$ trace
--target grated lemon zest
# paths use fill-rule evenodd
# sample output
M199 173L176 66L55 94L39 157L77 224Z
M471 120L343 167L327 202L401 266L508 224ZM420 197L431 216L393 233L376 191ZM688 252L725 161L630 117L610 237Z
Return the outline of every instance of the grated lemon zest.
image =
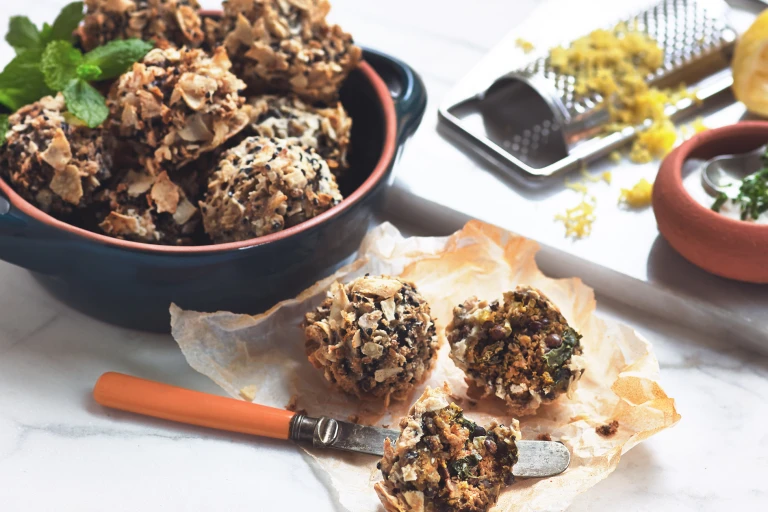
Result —
M515 42L516 46L522 50L526 54L531 53L535 48L535 46L530 42L522 38L517 38Z
M702 117L698 117L692 122L691 126L693 130L696 134L703 132L709 129L705 124L703 119Z
M610 185L612 181L612 175L611 171L606 171L601 174L601 178L608 184Z
M589 196L585 195L580 203L573 207L566 209L565 213L556 215L554 220L563 222L566 231L565 236L580 239L589 236L592 230L592 225L596 218L595 214L596 200L594 196Z
M705 124L701 117L697 117L692 123L685 125L681 126L680 130L682 137L686 140L690 138L694 135L700 133L709 129Z
M614 152L610 153L609 158L612 162L617 163L618 163L622 160L622 156L620 152L618 151L612 151Z
M627 205L633 208L641 208L649 206L652 201L652 196L653 184L643 178L630 189L621 188L619 202Z
M666 112L667 106L685 99L699 100L697 95L683 84L676 89L660 89L646 84L646 77L654 72L663 64L664 52L653 39L645 33L637 30L637 25L630 27L625 23L620 23L610 30L597 30L572 42L568 48L560 46L550 50L550 63L558 72L575 77L574 89L577 95L598 94L610 101L603 101L603 106L608 110L611 121L605 131L616 131L628 126L638 126L650 121L650 126L638 135L628 156L632 162L645 163L665 156L673 147L677 139L677 133Z
M601 177L598 175L593 175L589 173L586 167L581 168L581 174L584 180L590 182L595 183L601 181Z
M584 183L580 182L572 182L566 181L565 183L565 187L575 191L583 194L587 194L588 193L588 189L586 185Z

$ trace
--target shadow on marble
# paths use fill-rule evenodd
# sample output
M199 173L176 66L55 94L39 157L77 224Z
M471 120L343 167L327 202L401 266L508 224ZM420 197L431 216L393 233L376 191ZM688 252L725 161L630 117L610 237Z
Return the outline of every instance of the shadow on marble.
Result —
M659 488L664 481L664 477L659 468L663 465L651 448L641 443L622 456L617 469L606 479L576 498L568 510L574 512L589 511L595 508L599 504L604 505L609 503L613 510L642 510L638 507L638 497L633 493L640 493L646 496L653 488Z
M713 275L693 265L676 252L662 236L658 235L653 244L649 254L646 269L649 283L663 286L682 295L695 297L710 309L714 307L717 314L724 315L737 311L743 316L745 329L753 339L758 340L768 338L768 312L763 306L768 298L768 286L739 282ZM708 335L728 339L734 335L729 328L719 327L705 312L697 324L706 326ZM756 346L762 346L761 342L755 341Z

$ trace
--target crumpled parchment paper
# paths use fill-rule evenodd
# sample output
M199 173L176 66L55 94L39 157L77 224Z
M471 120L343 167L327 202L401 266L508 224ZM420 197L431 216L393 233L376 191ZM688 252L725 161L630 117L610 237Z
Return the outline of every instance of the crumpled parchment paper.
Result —
M355 414L361 423L394 427L426 385L437 386L446 380L461 400L468 417L486 424L492 416L506 423L511 419L498 400L469 398L462 374L448 357L449 348L443 332L455 306L473 294L491 300L522 283L540 288L561 310L571 325L582 333L586 370L572 399L561 397L555 403L542 406L535 416L519 418L524 438L533 439L542 433L564 442L572 452L571 466L564 474L548 479L520 480L503 492L494 511L553 511L565 509L576 496L608 476L617 466L621 455L644 439L675 424L681 417L659 383L659 366L649 343L629 327L596 318L594 292L578 279L549 279L535 266L536 243L475 220L449 238L403 238L393 226L385 223L369 233L361 246L357 260L292 299L279 304L263 315L253 316L226 313L197 313L171 306L172 332L190 365L219 384L229 395L282 409L292 398L311 415L325 415L343 419ZM380 403L362 403L333 389L306 359L300 325L304 313L320 303L333 280L345 282L365 273L398 275L414 282L431 305L441 342L437 364L429 379L405 402L392 404L387 412ZM354 512L381 510L372 485L380 479L376 457L303 447L327 474L342 507ZM594 429L613 420L620 422L617 434L602 438Z

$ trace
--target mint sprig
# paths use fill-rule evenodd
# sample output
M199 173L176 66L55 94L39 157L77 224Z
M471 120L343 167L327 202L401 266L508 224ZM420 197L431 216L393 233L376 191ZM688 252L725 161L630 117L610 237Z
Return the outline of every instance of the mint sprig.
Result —
M4 145L6 141L6 134L9 128L9 116L6 114L0 114L0 146Z
M106 105L103 95L83 79L78 78L70 81L68 85L64 88L63 93L68 110L78 118L85 122L88 127L93 128L97 127L107 118L109 111Z
M83 56L81 52L72 46L70 42L58 40L48 44L41 58L40 67L42 71L46 85L53 91L63 91L66 86L77 76L77 69L83 60Z
M100 67L102 74L100 79L110 79L118 77L130 69L133 64L143 58L148 52L154 48L153 43L144 41L137 39L122 40L112 41L93 50L84 55L83 62L86 65L94 65Z
M50 31L49 40L42 40L46 44L51 41L61 40L62 41L72 41L74 32L78 27L84 16L84 6L83 2L73 2L64 7L53 23Z
M98 81L113 79L124 73L136 62L140 60L154 47L153 43L135 39L112 41L85 54L73 45L73 34L83 17L83 2L74 2L65 6L52 25L45 23L40 30L27 17L17 16L11 18L6 40L16 50L16 56L0 74L0 104L12 112L45 96L62 92L69 112L78 118L89 127L94 128L103 123L108 114L105 99L101 93L89 83Z

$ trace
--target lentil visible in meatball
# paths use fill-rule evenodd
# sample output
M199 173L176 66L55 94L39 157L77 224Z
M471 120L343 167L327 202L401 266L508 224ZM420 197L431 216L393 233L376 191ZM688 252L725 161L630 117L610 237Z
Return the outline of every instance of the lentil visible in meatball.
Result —
M462 409L450 400L450 389L445 384L443 388L427 389L405 418L400 421L401 434L394 446L389 439L385 439L384 456L379 464L384 480L374 486L386 512L485 512L495 504L503 488L515 481L511 470L518 459L515 441L521 437L516 419L509 428L494 421L485 428L464 417Z
M452 322L446 330L451 347L451 359L465 372L467 381L483 390L486 397L494 395L506 401L511 410L519 414L532 414L541 404L553 401L560 395L570 391L583 372L578 356L582 353L581 336L568 323L556 306L538 289L522 286L511 292L505 293L503 301L485 302L473 297L454 309Z
M365 275L346 285L337 282L333 284L324 302L315 310L306 315L304 325L306 342L305 347L310 362L318 369L322 369L326 379L348 393L363 398L384 398L387 404L390 399L404 400L414 387L425 380L435 360L438 346L435 326L430 315L430 307L412 284L393 277Z

